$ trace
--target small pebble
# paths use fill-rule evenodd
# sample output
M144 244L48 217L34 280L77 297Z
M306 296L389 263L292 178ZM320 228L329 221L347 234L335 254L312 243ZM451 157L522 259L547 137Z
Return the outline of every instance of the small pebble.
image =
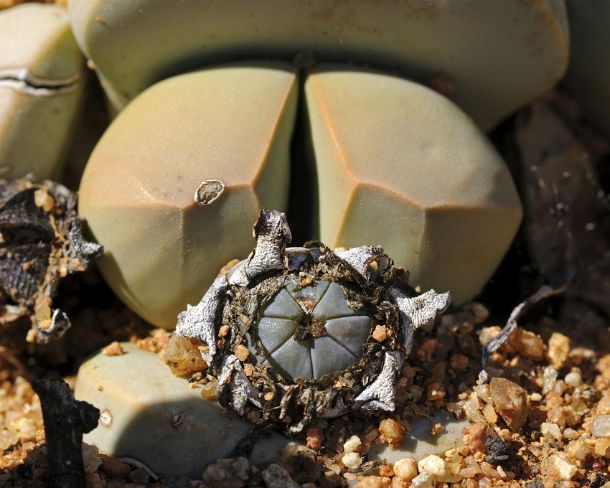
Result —
M362 460L359 454L355 452L347 452L341 459L346 468L350 470L354 470L360 467L362 463Z
M555 383L553 390L554 391L560 395L564 394L568 388L567 384L562 380L557 380Z
M598 403L597 406L597 413L602 414L610 414L610 391L605 393L605 394Z
M554 423L545 422L541 424L541 433L545 436L549 436L557 440L562 440L562 434L560 429L558 425Z
M594 437L610 437L610 415L596 415L593 419L591 427L591 431Z
M596 457L601 457L610 458L610 438L595 438L594 452Z
M390 484L388 480L384 478L377 476L368 476L361 479L353 488L389 488Z
M93 446L83 443L82 450L84 469L86 473L92 473L96 472L98 468L102 465L102 460L99 455L98 450L95 446Z
M517 327L513 333L509 337L507 342L511 346L521 355L527 358L536 361L541 361L544 357L544 343L541 337L532 332L519 327Z
M549 366L544 369L543 376L543 394L549 393L554 389L558 374L557 370L553 366Z
M208 485L220 488L241 488L249 478L249 461L244 457L221 459L214 463L206 467L203 475L203 479Z
M3 451L8 449L15 444L19 442L19 437L16 433L9 430L5 428L0 428L0 450Z
M372 335L373 339L379 342L382 342L386 340L388 336L387 329L387 327L383 325L377 325L373 331Z
M404 458L399 460L395 463L393 468L395 476L405 480L411 480L417 476L418 472L417 465L417 461L413 458Z
M480 412L480 402L476 392L472 392L467 400L463 403L463 409L467 419L474 423L482 422L486 421Z
M421 474L425 473L429 474L433 477L435 481L442 481L446 477L447 473L447 464L444 459L436 455L431 455L424 458L418 462L418 469Z
M501 327L497 326L491 326L489 327L485 327L480 331L479 336L479 341L482 346L485 347L494 339L501 333Z
M211 401L215 401L217 398L217 389L218 383L215 381L211 381L201 386L201 396L205 399Z
M433 488L435 483L433 478L431 474L427 473L422 473L413 479L411 483L413 488Z
M247 377L251 377L254 373L254 367L253 365L249 363L245 363L243 366L244 373Z
M556 469L557 473L562 480L567 481L571 480L577 472L577 467L568 462L559 456L560 455L555 454L552 458L552 462L555 469Z
M484 408L483 409L483 414L485 418L490 425L495 425L497 421L497 415L494 409L491 404L486 404Z
M566 428L563 433L563 435L566 439L571 440L577 439L579 437L579 433L575 430L571 428Z
M601 374L605 381L610 382L610 352L601 357L598 362L596 368Z
M558 332L554 332L549 339L547 357L551 365L556 369L560 369L564 366L569 354L571 347L571 342L568 337Z
M14 420L10 422L9 427L10 430L16 433L21 440L28 439L35 439L38 429L38 427L32 418L25 416Z
M565 376L564 380L567 385L573 388L577 387L578 386L582 383L582 379L581 374L576 371L572 371Z
M450 363L451 369L457 371L461 371L465 370L468 365L469 361L468 357L462 354L453 354L450 359Z
M124 352L119 342L115 341L103 348L102 353L107 356L118 356L124 354Z
M379 426L379 430L386 440L388 444L392 447L396 447L403 443L404 439L404 429L400 423L393 419L385 419L380 422Z
M359 437L355 435L352 435L344 444L344 452L346 453L355 452L359 449L361 445L361 441Z
M483 323L489 316L489 311L483 304L476 302L472 302L468 307L472 313L474 317L474 321L478 324Z
M473 388L479 399L480 399L487 403L491 403L492 401L491 396L491 392L489 384L483 384L481 385L475 385Z
M180 376L187 376L196 372L202 371L206 369L207 365L201 356L200 352L194 344L187 338L174 334L168 342L161 356L163 360L170 368L175 375Z
M243 362L247 360L249 356L250 353L247 347L242 344L239 344L235 349L235 354L239 360Z
M508 425L512 431L516 432L524 425L527 419L528 411L528 399L526 391L521 387L515 383L505 378L492 378L490 385L490 390L493 403L496 410Z
M427 390L427 397L428 401L433 401L442 400L446 395L445 389L441 383L437 382L433 382L428 385Z
M310 449L315 451L319 451L322 447L323 435L322 431L318 426L313 426L308 429L306 433L306 446Z
M289 473L281 466L277 464L270 464L262 473L263 480L267 488L300 488L300 485L294 482Z
M485 452L486 448L486 442L489 431L490 428L486 422L477 422L470 425L464 429L464 442L468 447L471 452Z
M426 338L420 346L415 353L422 361L427 361L427 362L431 361L433 356L437 349L439 343L437 339L433 338Z
M567 425L575 425L577 422L577 418L575 413L573 409L569 407L555 407L550 409L547 413L547 422L556 423L562 430Z
M583 461L591 454L592 448L582 439L578 439L569 443L569 444L566 450L567 454L577 460Z
M53 209L54 204L54 200L52 196L48 193L46 189L40 188L34 191L34 201L36 206L43 209L47 213Z

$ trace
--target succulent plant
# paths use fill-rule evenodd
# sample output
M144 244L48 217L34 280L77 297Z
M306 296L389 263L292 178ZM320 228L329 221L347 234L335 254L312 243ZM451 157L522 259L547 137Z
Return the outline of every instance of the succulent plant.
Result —
M610 22L610 3L604 0L568 0L566 4L568 8L570 26L571 48L569 69L566 76L565 83L570 92L574 94L587 115L596 126L610 136Z
M297 89L295 73L288 65L268 63L256 65L224 67L187 74L166 80L150 88L136 100L113 122L96 147L88 163L81 182L79 211L87 220L94 237L105 245L106 253L99 262L101 271L116 293L139 314L156 325L173 328L179 311L199 298L202 288L209 286L219 269L229 260L247 254L253 243L249 228L262 207L285 209L289 176L289 148L296 108Z
M308 243L304 248L286 248L292 237L284 213L263 210L254 227L257 245L247 258L220 273L197 306L189 306L179 316L173 341L188 339L201 341L200 349L211 373L218 377L218 400L229 410L264 424L275 423L292 433L298 432L318 417L334 417L353 409L368 411L393 410L397 377L405 355L410 352L414 330L424 325L431 325L449 305L450 293L437 294L433 289L415 298L408 284L408 272L393 265L391 259L378 246L363 246L335 253L319 242ZM258 415L247 415L250 409L259 409ZM383 329L383 334L372 333Z
M142 317L157 325L173 329L176 315L188 303L195 303L201 290L210 285L219 269L231 259L245 256L252 243L246 227L263 207L284 210L289 187L290 149L296 109L297 74L282 63L217 67L171 78L151 87L118 115L93 152L81 182L79 211L87 220L96 240L107 250L99 266L117 294ZM391 251L398 265L410 269L413 285L454 290L457 302L469 299L480 290L508 248L522 216L519 200L506 166L473 122L451 102L430 89L395 76L340 67L321 66L310 72L305 83L305 105L312 149L309 165L317 202L303 202L308 214L303 218L320 221L313 233L333 247L353 247L374 242Z
M114 108L120 109L148 86L163 78L191 69L229 60L272 56L291 59L300 52L310 52L317 61L361 62L378 68L395 70L420 82L436 78L447 79L457 103L484 128L492 127L503 117L547 90L562 76L568 60L568 31L563 0L538 0L527 2L494 2L479 0L409 2L352 0L330 3L324 0L260 0L255 2L196 0L175 1L171 0L72 0L69 4L72 25L81 48L93 62Z
M14 7L0 13L0 127L0 177L15 178L31 173L39 180L58 176L78 116L84 83L83 78L84 59L72 35L67 13L62 7L51 5L30 4Z

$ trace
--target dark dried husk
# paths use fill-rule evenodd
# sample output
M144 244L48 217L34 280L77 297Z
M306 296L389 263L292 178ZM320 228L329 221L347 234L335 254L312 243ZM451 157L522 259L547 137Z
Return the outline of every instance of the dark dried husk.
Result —
M29 318L33 326L27 338L30 342L46 343L61 337L71 325L66 314L51 305L60 280L75 272L84 271L90 263L102 250L101 246L86 241L83 236L84 221L78 218L76 208L76 195L64 186L50 181L37 184L27 178L11 181L0 180L0 233L2 240L0 247L0 324L8 324L19 318Z
M291 431L299 430L319 416L330 416L348 411L355 398L379 375L386 351L401 351L403 336L400 324L398 307L390 302L389 291L391 286L407 293L412 292L407 283L409 273L391 266L367 283L361 275L326 246L318 242L308 242L304 247L308 252L310 259L303 260L296 269L270 272L260 276L248 287L230 286L219 325L228 325L231 332L217 343L218 352L210 368L219 375L222 366L222 359L232 354L238 345L247 346L247 335L250 334L260 354L265 354L256 334L256 327L267 305L283 287L296 278L303 288L319 281L337 282L342 286L350 307L363 310L371 317L371 331L378 325L385 325L389 331L388 338L382 342L375 341L370 335L363 348L361 358L344 370L335 372L318 379L292 379L284 377L270 366L257 364L253 354L247 360L254 368L249 380L260 393L262 414L256 423L278 422L289 426ZM232 396L228 390L219 396L219 402L231 411Z

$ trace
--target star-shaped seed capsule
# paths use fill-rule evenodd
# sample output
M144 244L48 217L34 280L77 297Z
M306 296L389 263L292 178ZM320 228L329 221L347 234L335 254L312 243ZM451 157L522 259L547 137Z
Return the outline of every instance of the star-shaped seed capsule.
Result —
M263 364L269 364L291 378L316 379L329 373L344 369L361 357L361 350L370 333L371 327L371 319L364 311L355 309L349 307L341 285L327 281L320 282L301 288L294 282L281 289L266 307L260 320L252 335L260 340ZM260 356L260 352L251 346L254 353Z

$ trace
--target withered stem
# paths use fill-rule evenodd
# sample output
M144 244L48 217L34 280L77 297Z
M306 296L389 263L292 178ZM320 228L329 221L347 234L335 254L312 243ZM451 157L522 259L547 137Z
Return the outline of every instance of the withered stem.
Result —
M92 431L97 425L100 411L89 403L75 400L74 396L67 383L59 377L52 376L43 379L34 381L32 386L40 398L42 410L45 432L48 468L46 480L46 488L81 488L85 486L85 477L82 453L82 442L83 434Z

